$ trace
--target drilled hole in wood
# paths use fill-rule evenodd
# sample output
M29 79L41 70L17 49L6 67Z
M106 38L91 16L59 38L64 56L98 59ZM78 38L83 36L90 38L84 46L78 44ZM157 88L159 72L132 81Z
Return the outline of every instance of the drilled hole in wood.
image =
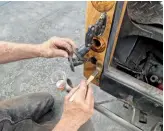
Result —
M95 57L91 57L90 59L92 64L96 64L97 60Z
M96 47L100 47L101 45L100 41L96 39L93 39L93 42Z
M103 40L104 39L98 38L94 38L92 42L93 42L91 49L96 52L100 53L104 51L105 49L105 44Z

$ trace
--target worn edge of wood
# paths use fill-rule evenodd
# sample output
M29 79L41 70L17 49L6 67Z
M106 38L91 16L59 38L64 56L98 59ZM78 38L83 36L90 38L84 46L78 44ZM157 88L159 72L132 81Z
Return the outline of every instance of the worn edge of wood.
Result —
M111 64L112 60L115 50L117 43L118 38L120 31L122 23L126 9L127 5L127 1L125 1L123 7L123 8L120 19L119 18L119 22L116 33L114 40L113 48L112 49L110 57L109 64Z

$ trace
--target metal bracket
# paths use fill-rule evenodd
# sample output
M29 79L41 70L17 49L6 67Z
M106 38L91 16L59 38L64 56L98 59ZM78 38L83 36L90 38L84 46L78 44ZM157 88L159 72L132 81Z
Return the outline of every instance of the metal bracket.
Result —
M92 45L92 41L94 37L99 36L101 36L103 34L106 27L107 15L106 13L102 13L100 16L99 20L96 22L96 24L89 27L87 33L86 34L85 41L85 45L86 47L90 47Z
M127 129L131 131L144 131L138 127L134 125L129 122L128 122L122 118L112 112L103 106L95 104L94 108L98 111L103 114L107 117L118 123Z
M103 34L106 27L107 15L106 13L101 13L99 20L96 22L97 23L89 27L85 37L85 45L84 45L78 49L77 50L75 53L76 56L74 57L69 57L68 61L70 62L70 66L72 71L74 72L75 70L75 66L81 65L82 64L87 61L89 60L84 59L84 56L88 53L91 48L91 45L94 43L92 42L94 37L101 36Z

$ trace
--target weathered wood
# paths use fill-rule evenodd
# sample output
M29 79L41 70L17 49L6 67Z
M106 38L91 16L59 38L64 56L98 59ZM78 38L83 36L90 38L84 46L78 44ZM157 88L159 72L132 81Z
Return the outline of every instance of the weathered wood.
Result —
M85 57L87 58L94 57L103 65L104 61L104 59L107 47L109 35L109 31L110 32L113 19L113 16L115 11L116 1L107 1L103 2L103 1L99 3L93 3L89 1L88 1L87 5L86 16L86 31L88 30L88 26L91 25L95 24L96 22L99 18L102 11L108 12L107 13L107 24L103 35L94 39L98 39L100 40L102 45L106 47L105 48L104 51L100 52L95 52L95 50L91 50L87 53ZM87 78L92 74L95 69L95 65L94 65L90 62L86 62L84 65L84 76ZM114 47L112 51L112 57L111 55L110 60L112 59L114 52L118 37L118 36L120 29L122 21L126 7L127 2L125 2L124 5L124 7L117 31L118 32L116 37L115 38ZM99 85L99 81L100 79L101 73L94 79L93 83L97 85ZM105 5L103 9L103 4ZM102 73L102 70L101 71Z
M110 62L109 65L111 63L114 53L116 46L119 34L122 23L124 17L125 9L126 11L127 1L125 1L123 6L124 6L122 10L122 12L121 16L119 20L119 24L117 28L117 31L115 37L113 46L110 58Z
M108 41L109 33L110 31L113 18L113 16L115 8L116 2L113 2L112 0L113 7L111 8L110 9L107 13L107 25L105 29L104 34L100 37L99 38L103 42L105 46L105 50L103 52L99 53L92 50L91 50L87 53L85 57L88 58L92 57L93 56L98 60L100 61L103 66L104 58L105 54ZM86 31L88 30L88 26L91 25L95 24L98 19L99 19L101 12L97 11L93 6L91 1L89 1L87 2L86 19ZM84 65L84 76L87 78L92 74L95 69L95 65L91 64L93 63L87 62ZM94 79L93 83L97 85L99 85L99 81L100 75L99 75ZM110 2L104 3L106 4L110 4ZM103 4L102 2L101 4Z

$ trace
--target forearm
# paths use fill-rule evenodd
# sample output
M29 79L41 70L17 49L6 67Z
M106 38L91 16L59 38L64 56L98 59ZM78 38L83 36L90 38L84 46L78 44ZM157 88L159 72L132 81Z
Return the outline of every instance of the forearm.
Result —
M39 57L40 55L41 49L40 51L39 45L28 44L24 44L20 43L19 44L8 42L6 42L0 41L0 64L5 63L6 63L19 60L32 58Z
M79 127L78 122L74 121L75 122L70 122L73 121L68 119L62 118L64 119L61 119L54 129L51 131L77 131L78 130L80 126Z

